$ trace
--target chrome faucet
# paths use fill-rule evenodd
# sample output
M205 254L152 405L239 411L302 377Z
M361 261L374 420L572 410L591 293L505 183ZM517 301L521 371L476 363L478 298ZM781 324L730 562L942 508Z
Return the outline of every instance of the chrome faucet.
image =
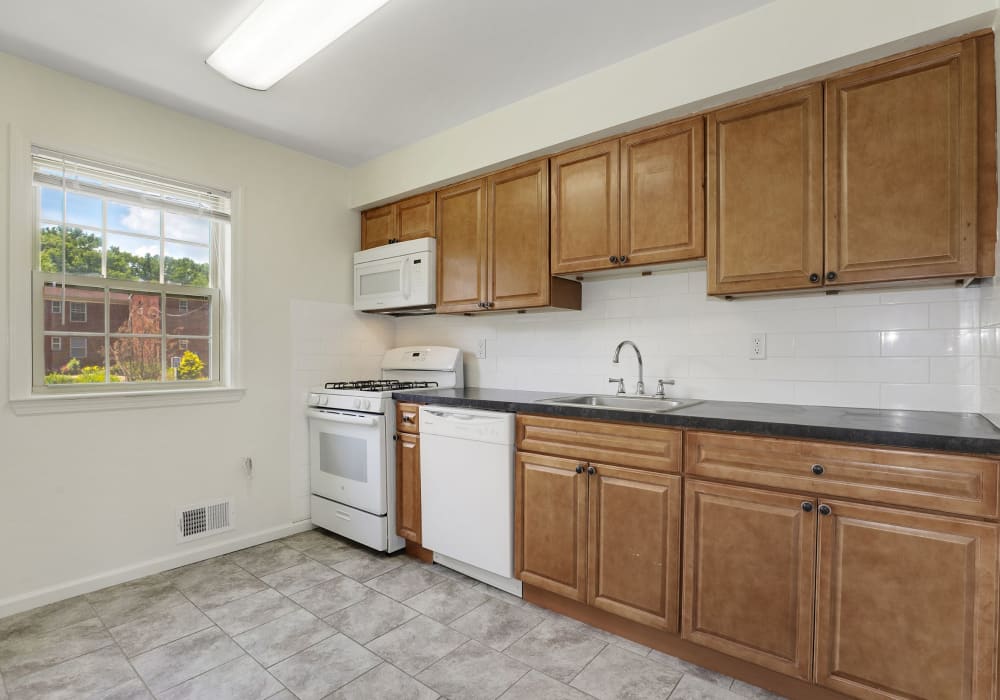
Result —
M641 354L635 343L630 340L624 340L619 343L614 352L612 359L613 363L618 364L621 350L626 345L632 346L636 354L638 362L638 380L636 390L636 395L645 395L645 390L643 378L643 362Z

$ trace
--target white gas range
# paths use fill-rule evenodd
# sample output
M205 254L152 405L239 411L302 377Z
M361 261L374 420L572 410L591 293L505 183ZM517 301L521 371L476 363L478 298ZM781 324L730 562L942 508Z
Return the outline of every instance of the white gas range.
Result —
M384 355L380 379L337 382L329 382L322 388L312 389L308 397L309 447L311 486L311 517L314 524L379 550L392 552L404 548L404 540L396 534L395 509L395 403L392 397L393 391L424 388L459 388L463 386L463 366L461 349L436 346L393 348Z

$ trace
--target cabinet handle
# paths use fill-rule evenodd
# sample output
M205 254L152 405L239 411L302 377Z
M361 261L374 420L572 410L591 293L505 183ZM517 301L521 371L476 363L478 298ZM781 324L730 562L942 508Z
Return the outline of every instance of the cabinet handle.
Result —
M628 256L620 256L619 260L619 264L624 264L628 262Z
M578 464L575 469L575 473L579 474L583 473L585 466L584 464Z
M820 277L818 273L813 273L809 275L809 281L812 283L817 283L820 281Z
M393 441L397 441L398 440L398 436L397 434L393 434L393 438L392 436Z
M491 301L487 302L486 303L486 308L492 308L495 304L495 302Z
M609 261L614 264L615 264L619 261L618 260L617 256L610 256Z
M826 516L830 515L832 511L831 507L825 504L821 504L818 509L821 515Z
M826 279L829 281L833 281L837 279L837 273L833 271L831 271L826 274Z
M593 475L597 472L596 471L595 467L592 466L588 466L587 471L589 475Z
M822 475L825 471L823 466L820 464L813 464L811 468L812 472L816 475Z
M813 509L813 505L810 501L805 501L801 503L801 507L804 512L811 512Z

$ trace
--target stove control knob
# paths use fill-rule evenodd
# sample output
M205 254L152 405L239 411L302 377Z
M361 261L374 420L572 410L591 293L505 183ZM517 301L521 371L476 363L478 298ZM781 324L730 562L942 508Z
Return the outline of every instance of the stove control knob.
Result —
M362 408L365 410L369 410L371 405L371 401L367 399L363 401Z
M354 399L353 404L353 408L357 409L361 408L362 402L361 404L361 399Z
M328 403L328 397L324 395L319 397L319 404L325 407Z
M308 401L309 405L314 405L318 404L319 400L319 395L315 393L310 393Z

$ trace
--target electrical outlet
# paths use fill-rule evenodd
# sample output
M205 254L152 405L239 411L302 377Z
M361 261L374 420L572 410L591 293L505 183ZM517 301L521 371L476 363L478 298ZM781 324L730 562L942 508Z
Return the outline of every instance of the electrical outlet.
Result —
M766 333L755 333L751 335L749 360L759 360L766 359Z
M477 342L476 358L481 359L486 359L487 355L487 338L480 338Z

